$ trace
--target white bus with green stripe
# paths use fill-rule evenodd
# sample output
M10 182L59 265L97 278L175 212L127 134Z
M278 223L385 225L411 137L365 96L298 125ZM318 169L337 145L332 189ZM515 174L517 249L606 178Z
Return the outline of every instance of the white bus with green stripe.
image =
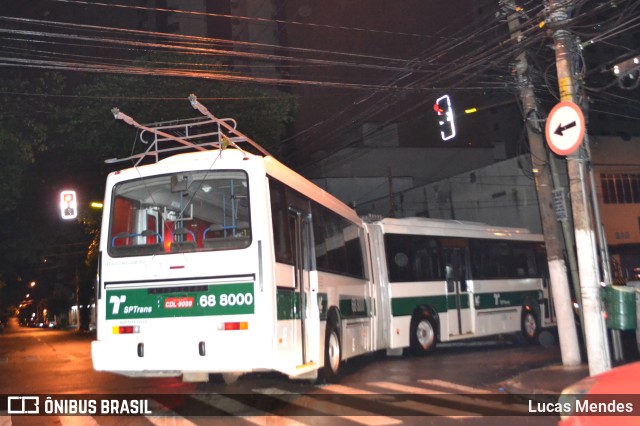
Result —
M132 376L180 376L187 381L207 381L211 373L221 373L227 381L247 372L277 371L294 378L315 377L320 369L330 378L336 375L343 360L375 350L372 286L365 225L352 209L259 149L263 155L252 155L239 147L240 142L252 142L235 129L235 121L215 118L194 99L190 99L206 118L144 126L114 109L114 116L140 129L140 139L150 144L146 151L125 159L135 166L111 173L107 178L99 249L100 255L97 288L97 339L91 344L94 369Z
M228 381L249 372L276 371L293 378L337 377L342 360L380 350L395 352L408 347L421 354L431 351L439 342L521 331L533 341L541 328L555 323L546 285L543 238L520 229L499 229L480 224L422 219L387 219L366 223L349 207L285 166L235 129L234 120L216 118L192 97L192 104L205 118L143 126L114 109L114 116L140 129L140 140L149 146L144 152L118 161L133 161L133 167L111 173L107 178L100 240L97 288L97 339L91 344L94 369L132 376L179 376L188 381L205 381L218 372ZM238 146L247 141L262 155L253 155Z
M378 346L386 347L391 351L409 347L414 353L427 353L433 350L438 342L454 341L508 333L521 333L528 341L535 342L541 329L556 325L550 295L543 237L518 228L501 228L478 223L420 218L388 219L371 222L368 226L371 241L376 298L380 301L375 326L378 331Z

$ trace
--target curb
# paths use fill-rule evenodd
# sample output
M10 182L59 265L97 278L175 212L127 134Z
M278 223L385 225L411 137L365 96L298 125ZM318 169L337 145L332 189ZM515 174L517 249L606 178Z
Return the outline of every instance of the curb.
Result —
M561 365L552 365L524 372L500 384L505 393L524 395L537 402L557 402L559 396L563 389L581 379L585 377L589 376L588 366L584 365L573 367L565 367Z

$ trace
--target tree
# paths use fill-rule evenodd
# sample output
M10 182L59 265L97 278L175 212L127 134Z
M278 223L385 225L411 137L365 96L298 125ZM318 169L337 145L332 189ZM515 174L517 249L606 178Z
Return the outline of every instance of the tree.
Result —
M268 149L277 149L280 137L295 111L295 101L291 96L272 90L268 92L248 85L231 84L193 78L164 77L157 73L158 67L165 63L175 63L177 59L166 55L153 55L142 58L139 63L142 75L100 74L85 75L73 74L22 72L12 79L0 79L0 205L0 220L4 223L12 223L12 227L0 227L0 238L8 243L0 248L0 275L14 271L20 274L40 269L48 253L58 258L57 267L65 269L80 267L76 274L66 270L65 277L77 276L82 278L81 287L90 287L95 265L95 250L89 250L90 244L96 241L98 222L89 220L82 210L88 208L88 201L103 199L105 175L115 167L104 164L104 159L127 156L134 147L135 130L114 119L109 110L115 106L142 123L198 116L188 103L189 94L194 93L216 116L236 118L240 130ZM80 215L77 221L62 222L59 217L57 197L61 189L74 189L78 193ZM61 260L64 255L79 252L79 261ZM214 70L217 64L204 64Z

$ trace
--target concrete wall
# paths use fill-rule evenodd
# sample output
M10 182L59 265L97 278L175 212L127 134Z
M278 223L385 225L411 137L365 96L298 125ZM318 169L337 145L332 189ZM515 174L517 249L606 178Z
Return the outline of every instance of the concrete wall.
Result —
M397 216L418 216L448 219L466 220L504 226L525 227L534 232L542 232L535 187L532 179L530 161L528 157L522 156L495 163L488 166L463 173L425 185L418 186L394 195ZM376 200L375 206L370 203L362 203L357 206L359 214L376 213L387 215L390 210L389 198Z

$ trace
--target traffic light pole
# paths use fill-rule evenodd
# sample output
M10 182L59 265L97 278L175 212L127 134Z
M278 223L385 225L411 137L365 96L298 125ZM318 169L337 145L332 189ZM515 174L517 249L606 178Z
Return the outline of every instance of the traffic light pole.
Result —
M582 308L588 361L590 375L594 375L610 369L611 365L608 342L600 298L599 274L595 236L591 219L591 204L587 194L585 182L587 154L585 148L580 148L573 154L567 155L567 162L571 199L582 299ZM575 102L575 94L572 69L569 57L573 43L570 33L564 29L555 29L553 35L557 73L561 101ZM549 20L551 24L561 24L567 20L567 13L564 2L559 0L549 0Z
M524 51L516 59L516 72L524 114L526 128L531 154L531 158L547 255L547 261L549 266L551 290L555 308L562 361L563 365L567 367L581 365L580 351L575 324L566 265L563 255L563 245L561 239L561 230L552 207L553 202L551 169L547 157L547 151L542 136L543 132L539 124L536 101L532 84L527 76L528 62ZM507 18L512 40L517 40L520 35L518 13L510 13ZM508 5L515 11L515 6L511 0Z

